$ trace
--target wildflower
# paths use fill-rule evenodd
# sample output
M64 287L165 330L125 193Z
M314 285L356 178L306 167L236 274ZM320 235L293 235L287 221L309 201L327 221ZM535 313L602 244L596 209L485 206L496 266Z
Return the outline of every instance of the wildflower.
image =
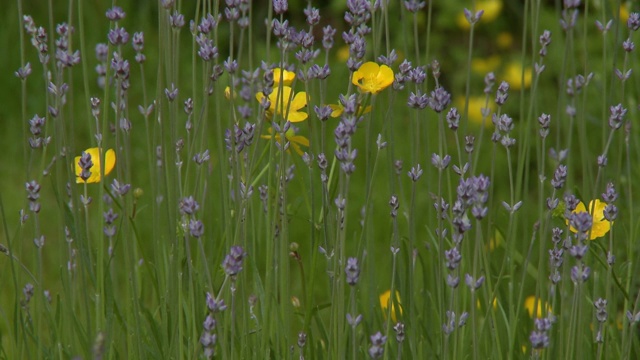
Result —
M345 46L340 47L337 51L336 57L338 62L346 62L349 58L349 46L347 45L343 45Z
M499 55L494 55L483 59L479 58L472 59L471 64L472 71L478 74L483 75L493 71L497 70L501 63L501 59Z
M227 100L235 99L236 96L236 92L232 93L231 90L231 89L228 85L224 90L224 95Z
M238 246L232 246L229 253L226 255L224 260L222 264L222 267L228 276L234 276L238 274L243 268L243 260L247 255L242 247Z
M527 311L528 312L530 317L534 318L534 306L537 300L537 310L535 316L537 318L541 318L543 317L543 313L542 300L538 299L534 296L530 296L525 299L524 306ZM551 312L551 308L549 304L545 301L545 308L547 312Z
M584 212L591 214L593 221L590 233L590 240L594 240L607 234L611 227L611 222L605 219L604 211L608 204L597 199L590 201L588 210L581 201L572 212L573 214ZM572 226L570 226L570 230L575 233L579 231ZM566 223L569 224L569 219L566 219Z
M630 9L629 2L624 2L620 4L619 13L619 17L620 23L625 23L628 21L630 14Z
M285 133L285 138L291 145L296 153L302 156L304 153L300 147L300 145L307 147L309 147L310 142L307 138L301 135L296 135L294 128L289 128ZM281 143L280 133L276 132L274 136L273 129L269 127L268 131L269 135L261 135L261 138L266 139L271 139L273 136L277 142Z
M283 70L279 68L275 68L274 70L273 68L273 76L274 84L277 88L277 85L280 83L281 75L283 80L282 83L283 85L287 86L291 85L295 78L295 72L292 72L285 69Z
M90 174L85 180L81 176L84 169L80 166L81 155L74 158L76 179L76 183L97 183L101 181L101 162L100 149L96 147L87 149L83 153L89 154L92 164L89 169ZM113 169L115 165L116 159L115 151L112 149L108 149L104 155L105 161L104 176L108 175Z
M372 345L369 349L369 354L372 359L377 359L382 357L384 353L384 344L386 343L387 337L383 336L381 332L378 332L370 337Z
M502 77L509 83L512 90L519 90L523 88L526 89L531 86L532 78L532 71L531 67L523 68L522 62L514 61L507 64ZM524 77L522 76L524 71Z
M493 297L492 304L493 311L497 309L498 302L496 297ZM482 309L482 304L479 298L478 298L476 302L476 305L477 309Z
M394 74L392 69L385 65L379 65L374 62L366 62L359 67L353 74L352 83L357 86L361 92L376 94L383 90L392 84L394 80Z
M345 269L347 283L352 286L356 285L358 281L360 272L358 264L358 259L356 258L350 257L347 262L347 265Z
M343 113L345 108L344 107L339 101L338 104L329 104L328 106L330 107L332 111L330 115L332 118L336 118L340 117ZM372 107L370 105L366 107L365 106L364 111L361 106L358 106L358 109L356 110L356 114L361 115L363 115L370 112Z
M486 127L490 127L492 125L492 121L487 121L491 118L490 116L495 110L496 106L494 102L489 101L488 104L485 96L470 96L468 100L468 118L469 122L475 124L480 125L484 125ZM463 109L465 104L465 99L461 97L454 100L454 105L459 109ZM483 116L483 112L486 112L486 116ZM483 122L483 118L485 121Z
M302 92L294 93L291 87L287 86L283 86L279 97L278 94L280 90L276 89L268 96L269 103L269 107L267 110L267 117L270 118L276 113L284 117L286 121L295 122L300 122L306 120L308 116L307 112L299 111L307 105L307 96L306 92ZM262 103L265 96L261 91L255 95L257 100Z
M502 234L497 230L496 230L494 236L490 238L489 243L484 245L485 251L489 251L491 252L497 249L502 246L504 242L504 238Z
M391 305L391 318L392 322L397 323L397 316L396 312L395 305L390 298L390 290L388 290L379 296L380 304L385 320L387 316L387 310ZM395 303L397 303L400 316L403 312L399 293L396 289L395 294L396 296Z
M485 11L479 21L482 23L489 23L493 21L500 15L503 5L502 0L480 0L476 2L476 9ZM461 11L456 18L456 23L458 27L464 30L467 30L471 27L465 16L464 12Z
M507 32L502 32L497 35L496 42L497 46L502 49L506 49L510 48L513 43L513 37L511 33Z

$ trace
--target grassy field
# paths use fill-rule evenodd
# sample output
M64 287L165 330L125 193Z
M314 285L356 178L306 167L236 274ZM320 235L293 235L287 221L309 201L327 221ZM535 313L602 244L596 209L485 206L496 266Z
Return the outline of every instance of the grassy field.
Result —
M640 357L640 301L638 222L639 129L640 63L634 42L640 40L640 6L633 1L366 1L217 1L43 2L18 0L6 5L0 35L2 80L0 187L0 359L88 358L163 359L219 358L373 359L634 359Z

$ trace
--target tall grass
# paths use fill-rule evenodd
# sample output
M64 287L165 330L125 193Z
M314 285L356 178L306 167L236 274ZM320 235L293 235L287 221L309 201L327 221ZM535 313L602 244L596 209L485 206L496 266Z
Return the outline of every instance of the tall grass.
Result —
M638 155L638 55L634 48L640 22L636 3L571 1L506 3L497 0L436 2L350 0L346 3L217 1L139 3L100 5L81 1L40 5L18 0L10 8L2 41L17 43L4 62L11 71L9 102L0 113L16 121L3 125L5 158L1 197L0 273L4 274L0 296L0 358L386 358L515 358L574 359L635 358L640 356L635 196Z

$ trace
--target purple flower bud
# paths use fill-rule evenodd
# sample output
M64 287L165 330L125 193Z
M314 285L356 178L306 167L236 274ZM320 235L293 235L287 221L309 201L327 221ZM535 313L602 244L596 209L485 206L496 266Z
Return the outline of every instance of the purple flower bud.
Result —
M244 251L242 247L238 246L232 246L229 253L226 256L223 262L222 266L225 272L229 276L234 276L238 274L243 268L242 266L244 257L247 255Z
M350 257L347 261L347 264L345 269L346 279L347 284L354 286L357 284L359 277L360 272L357 258Z
M106 13L106 17L111 21L117 21L123 19L126 15L122 8L118 6L113 6L113 7L107 10Z

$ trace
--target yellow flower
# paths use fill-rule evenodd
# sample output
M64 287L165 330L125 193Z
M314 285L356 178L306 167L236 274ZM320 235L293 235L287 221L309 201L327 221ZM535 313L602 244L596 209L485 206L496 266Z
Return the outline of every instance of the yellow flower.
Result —
M594 240L607 234L611 227L611 223L604 218L604 210L607 205L608 204L597 199L590 201L588 210L585 206L583 202L579 202L575 209L574 209L572 213L588 212L592 214L593 222L592 227L590 231L590 240ZM577 229L570 225L570 230L575 233L577 232ZM566 219L566 224L569 225L569 219Z
M524 307L525 307L530 317L534 318L534 308L536 300L536 297L532 295L526 298L524 303ZM542 301L538 299L537 302L537 311L535 315L536 318L541 318L544 316L543 312ZM547 311L547 312L551 312L551 308L549 304L545 301L545 307Z
M476 58L471 60L471 67L473 72L484 76L486 74L497 69L500 65L501 59L499 55L495 55L482 59Z
M369 93L376 94L383 90L392 84L394 80L394 74L392 69L385 65L379 65L374 62L366 62L360 66L360 68L353 73L352 82L355 85L364 93Z
M267 117L271 118L274 113L281 115L291 122L300 122L305 120L308 116L307 112L299 111L307 105L307 97L306 92L299 92L295 95L291 87L287 86L283 86L280 96L278 96L279 88L275 87L269 96L270 106L267 112ZM260 103L264 97L264 93L260 92L256 94L256 98Z
M90 169L91 174L86 181L86 183L97 183L101 181L101 162L100 149L96 147L85 150L84 152L90 154L93 165ZM105 157L105 163L104 176L108 175L113 169L115 165L116 159L115 151L112 149L108 149L104 155ZM85 181L80 176L82 169L79 164L81 156L76 156L74 160L75 167L76 183L85 183Z
M232 98L231 90L229 86L227 86L226 88L225 86L224 93L225 97L227 100L231 100ZM233 98L235 98L235 93L234 91Z
M489 251L491 252L497 249L502 246L503 246L504 240L504 239L501 233L500 233L497 229L494 236L490 238L489 243L484 245L485 251Z
M349 53L349 46L347 45L341 46L343 47L338 48L337 54L336 54L338 62L342 62L340 63L346 62L349 58L350 54Z
M499 33L496 39L496 43L499 48L505 49L510 48L513 43L513 37L511 33L507 32L502 32L500 33Z
M492 125L491 118L491 113L494 112L496 107L495 102L491 101L487 104L485 96L470 96L468 104L468 118L469 122L478 125L482 125L482 109L488 106L489 112L484 123L485 127L488 127ZM460 113L464 110L465 102L465 98L456 98L454 102Z
M476 2L476 12L481 10L485 11L480 19L479 23L489 23L496 19L500 14L503 5L501 0L481 0ZM463 10L456 16L456 24L462 29L466 30L470 28L470 25L465 16ZM472 13L473 13L473 9L469 9Z
M285 137L289 142L291 146L298 155L302 156L304 153L300 147L300 145L307 147L309 147L310 141L305 137L300 135L296 135L294 128L290 128L285 132ZM280 133L273 134L272 128L269 128L268 131L269 135L261 135L261 138L266 139L271 139L273 136L277 142L281 143Z
M282 69L278 68L274 68L273 73L274 87L278 88L277 87L280 82L281 75L283 80L282 84L286 86L287 86L291 85L294 80L296 76L295 72L292 72L285 69L283 72Z
M395 308L395 304L391 302L390 295L390 290L388 290L379 296L380 305L385 319L386 321L387 313L387 309L389 308L389 304L391 304L391 319L394 323L397 322L397 317ZM399 313L401 316L403 312L401 304L399 292L396 289L395 293L396 297L395 301L398 305Z
M509 83L510 89L516 91L524 88L526 89L530 87L532 79L532 68L528 67L523 69L522 63L518 61L513 61L508 64L504 70L502 78ZM524 71L524 80L522 75Z
M495 310L497 309L497 299L495 296L492 301L492 305L494 311ZM478 309L482 309L482 305L480 299L477 299L476 305Z
M329 104L328 106L332 109L332 113L329 115L333 118L336 118L341 116L344 110L344 106L340 103L336 104ZM371 111L371 107L369 104L363 111L360 105L356 111L357 115L362 115L370 112Z
M621 4L619 10L619 15L620 23L622 24L626 24L630 14L630 5L628 1Z

